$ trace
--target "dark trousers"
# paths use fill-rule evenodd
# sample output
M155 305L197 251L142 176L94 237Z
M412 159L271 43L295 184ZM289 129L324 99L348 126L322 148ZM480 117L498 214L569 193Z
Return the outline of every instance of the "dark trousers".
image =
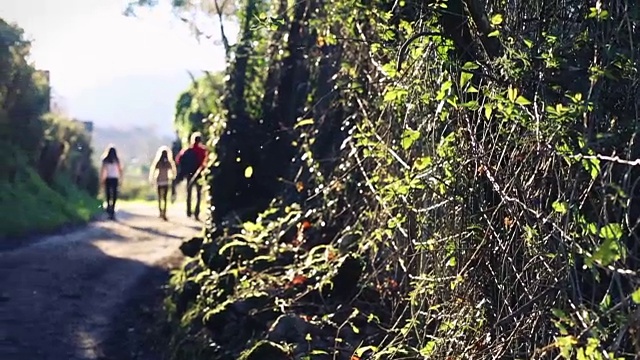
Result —
M107 211L111 214L113 214L118 194L118 188L119 180L116 178L107 178L104 185L105 187L105 193L107 204Z
M158 200L158 204L159 210L161 215L166 215L167 203L167 199L169 187L168 185L158 185L157 188Z
M200 205L201 199L202 185L199 184L198 179L194 179L187 182L187 196L186 200L187 210L187 216L191 216L192 212L197 218L200 213ZM192 207L192 193L195 187L196 193L196 197L195 208ZM193 208L193 213L192 211Z

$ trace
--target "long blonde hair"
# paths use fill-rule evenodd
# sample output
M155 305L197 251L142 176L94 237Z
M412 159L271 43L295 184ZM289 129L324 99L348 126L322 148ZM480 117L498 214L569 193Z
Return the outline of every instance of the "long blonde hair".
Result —
M170 148L166 146L162 146L158 148L155 157L150 168L150 179L154 175L156 170L160 168L161 164L170 167L173 175L175 177L177 173L176 169L176 165L173 158L173 154Z

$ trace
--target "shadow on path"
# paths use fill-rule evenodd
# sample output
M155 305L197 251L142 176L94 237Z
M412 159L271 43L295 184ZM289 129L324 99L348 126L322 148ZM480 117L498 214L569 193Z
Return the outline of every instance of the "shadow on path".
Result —
M127 223L119 224L125 226L92 227L43 242L11 251L0 252L0 360L32 360L125 359L106 356L103 351L104 340L108 335L112 342L127 342L128 333L120 331L115 335L110 332L111 320L118 314L124 312L127 302L149 285L144 279L149 276L164 281L168 275L167 269L161 262L176 252L182 237L149 227ZM136 230L152 234L143 242L136 241ZM123 219L139 216L135 214L124 214ZM129 258L129 252L135 254L136 258ZM184 226L178 233L186 231Z

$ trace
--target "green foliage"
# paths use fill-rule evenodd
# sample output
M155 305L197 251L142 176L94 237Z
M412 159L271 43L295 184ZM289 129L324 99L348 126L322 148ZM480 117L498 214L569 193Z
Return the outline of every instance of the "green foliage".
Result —
M30 164L34 164L39 154L39 147L43 129L43 125L40 119L41 115L47 111L49 98L48 85L45 74L34 69L27 61L30 48L30 43L23 38L23 30L0 19L0 82L0 138L5 145L19 150ZM10 164L5 164L5 160L0 160L1 168L4 170L0 176L13 173L16 169Z
M210 73L198 79L193 81L189 88L179 96L176 106L174 121L174 125L180 139L182 139L184 145L188 144L189 135L196 131L206 134L209 124L209 120L215 115L220 113L222 106L221 100L224 92L223 89L224 84L223 79L223 74L219 73Z
M56 178L52 187L46 184L33 169L28 168L20 171L15 182L0 181L0 214L11 214L11 216L5 216L0 224L0 238L21 236L53 231L63 226L88 222L91 218L102 211L99 201L78 188L71 180L62 176Z
M98 193L98 175L91 163L90 137L83 124L66 118L58 114L48 113L49 93L48 73L36 70L28 61L30 43L23 38L23 30L0 19L0 97L0 150L2 154L0 161L0 213L5 214L0 229L0 236L17 236L40 231L50 231L63 225L87 221L94 215L98 207L93 197Z
M310 292L337 286L326 278L338 264L317 259L318 254L332 248L340 250L345 263L349 253L367 265L357 285L359 293L347 302L358 305L365 295L372 296L380 326L366 341L325 341L324 349L338 359L347 359L367 346L375 359L412 358L625 358L638 351L631 328L638 286L637 205L637 114L639 74L633 60L640 57L637 37L638 4L625 0L589 7L582 1L503 1L449 0L426 3L405 1L268 3L245 0L240 10L241 38L232 48L222 110L227 121L215 148L211 184L214 209L197 264L181 275L174 295L185 294L192 284L198 284L180 324L190 330L206 328L203 339L218 337L217 329L196 321L227 318L231 306L257 291L268 293L275 304L265 307L301 316L306 310L300 292L281 290L300 271L313 280ZM283 236L299 233L292 225L303 218L314 224L302 247L293 240L285 241L298 256L281 269L269 263L280 254ZM219 252L230 236L258 246L257 256L233 260L234 253ZM236 356L268 335L265 329L228 344ZM331 319L337 312L323 298L311 300L314 316ZM274 217L259 215L275 199ZM402 283L391 296L381 284ZM298 351L307 344L305 335L296 341Z

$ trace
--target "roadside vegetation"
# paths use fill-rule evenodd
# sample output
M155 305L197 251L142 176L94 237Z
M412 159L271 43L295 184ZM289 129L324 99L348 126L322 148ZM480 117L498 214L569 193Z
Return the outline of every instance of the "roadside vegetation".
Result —
M98 174L91 162L91 136L83 123L49 111L50 89L46 72L34 68L28 61L30 43L25 38L21 29L0 19L0 98L0 150L3 155L0 162L0 238L15 237L52 231L68 225L85 223L102 210L96 198L98 187Z
M223 95L215 108L203 108L214 153L210 163L209 183L212 208L204 236L185 241L181 250L190 259L173 275L167 307L175 329L171 359L384 359L523 358L631 359L640 351L638 251L638 157L640 7L635 1L488 1L464 0L364 2L304 0L293 3L244 0L229 11L229 2L173 2L176 14L208 13L212 20L237 21L240 31L237 44L222 38L228 64Z

